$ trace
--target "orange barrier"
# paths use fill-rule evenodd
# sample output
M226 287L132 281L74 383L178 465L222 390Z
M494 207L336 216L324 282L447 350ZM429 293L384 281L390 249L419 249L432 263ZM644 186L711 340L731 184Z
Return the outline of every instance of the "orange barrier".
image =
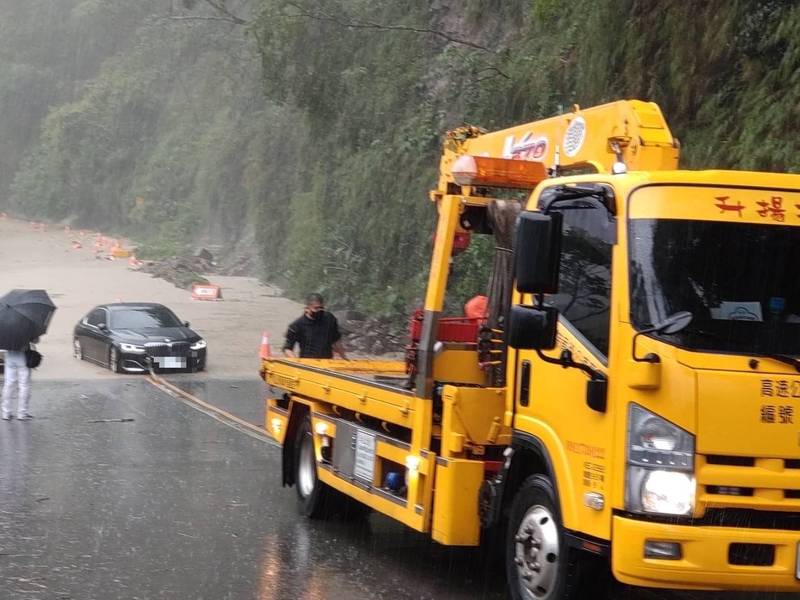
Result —
M220 286L211 284L193 284L191 291L191 296L193 300L201 300L214 301L223 299Z

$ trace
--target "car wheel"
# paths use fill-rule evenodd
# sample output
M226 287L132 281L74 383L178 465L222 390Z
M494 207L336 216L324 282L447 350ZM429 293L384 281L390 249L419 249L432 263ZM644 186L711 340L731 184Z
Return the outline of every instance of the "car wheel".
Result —
M564 533L552 483L547 477L534 475L526 479L517 493L512 504L506 543L506 572L510 598L517 600L576 600L582 598L603 598L605 593L603 589L608 583L602 572L603 566L591 556L581 554L565 545Z
M78 338L74 338L73 343L73 356L78 360L83 360L83 355L82 344Z
M121 372L119 356L119 352L115 346L111 346L109 353L109 368L112 372L117 373Z

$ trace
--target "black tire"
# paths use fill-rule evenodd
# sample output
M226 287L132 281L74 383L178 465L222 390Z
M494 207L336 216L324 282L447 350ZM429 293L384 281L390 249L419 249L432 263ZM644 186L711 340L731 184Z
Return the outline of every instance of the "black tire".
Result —
M316 519L328 516L331 511L332 489L318 479L310 416L306 415L298 428L295 444L295 450L294 454L295 486L298 498L298 509L300 514L306 517Z
M121 373L122 371L120 362L119 357L119 351L116 347L112 345L109 349L108 360L108 365L110 370L115 373Z
M559 507L556 502L553 485L546 476L534 475L525 480L513 500L506 539L506 573L509 596L515 600L576 600L584 598L603 598L606 593L602 586L608 581L603 575L603 570L608 571L607 565L594 557L570 548L566 545Z
M317 467L313 444L313 439L310 416L306 415L299 427L296 438L294 455L295 483L298 499L298 509L300 514L306 517L314 519L325 519L335 516L344 521L354 521L366 518L371 512L370 508L320 481L317 476Z

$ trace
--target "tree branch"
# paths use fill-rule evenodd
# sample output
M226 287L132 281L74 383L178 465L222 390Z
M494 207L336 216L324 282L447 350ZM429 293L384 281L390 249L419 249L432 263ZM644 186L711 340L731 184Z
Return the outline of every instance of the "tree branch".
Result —
M293 1L287 1L286 5L295 9L297 14L284 16L291 17L298 17L330 22L345 28L356 29L367 29L397 31L434 35L452 43L461 45L488 52L493 52L489 48L471 41L456 37L441 30L400 25L386 24L360 20L349 17L342 17L319 10L313 11Z
M247 21L232 13L225 4L225 0L205 0L205 2L222 15L228 18L232 22L239 25L248 25Z
M227 22L239 25L244 25L248 22L241 20L236 20L223 16L210 16L188 15L183 16L170 16L162 17L165 19L179 21L220 21Z
M214 15L171 15L162 18L177 21L219 21L226 22L241 26L250 24L246 20L233 13L225 4L225 0L204 0L205 4L218 14Z

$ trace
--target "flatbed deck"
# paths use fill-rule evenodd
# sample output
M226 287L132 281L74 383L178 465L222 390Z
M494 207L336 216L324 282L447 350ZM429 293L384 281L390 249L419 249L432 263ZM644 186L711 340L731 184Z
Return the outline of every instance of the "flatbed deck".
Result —
M337 406L405 427L411 427L415 405L420 399L415 397L413 391L405 387L408 378L405 373L405 365L402 361L348 360L329 359L321 360L283 358L266 360L266 382L276 391L282 391L319 402Z

